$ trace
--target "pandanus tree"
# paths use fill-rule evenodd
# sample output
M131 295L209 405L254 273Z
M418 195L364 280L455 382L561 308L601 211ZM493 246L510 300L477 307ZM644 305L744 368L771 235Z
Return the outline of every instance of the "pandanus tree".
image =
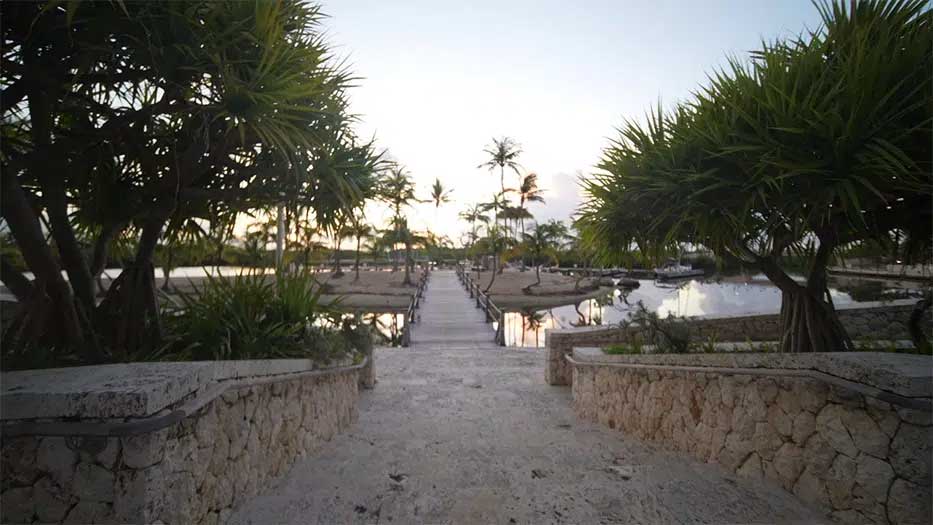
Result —
M279 203L288 181L342 177L342 173L311 173L321 151L334 143L347 124L345 92L350 73L333 66L319 28L320 15L316 5L298 1L201 2L6 2L0 5L3 20L2 123L0 190L2 214L35 280L30 282L4 262L4 282L16 280L24 308L4 338L4 347L25 351L34 346L76 349L85 362L128 359L139 349L159 343L162 332L154 281L153 253L171 217L202 212L219 203L232 210L254 209ZM128 228L139 233L134 258L116 279L99 305L94 302L92 282L95 269L84 248L106 260L107 247ZM94 206L93 237L79 238L69 213ZM45 240L43 220L53 242Z
M165 253L161 264L163 276L162 290L167 292L172 290L171 273L175 268L175 258L177 250L181 248L196 249L202 245L202 241L207 238L207 232L196 219L181 217L173 218L167 224L162 244Z
M851 349L852 345L836 315L827 286L827 267L838 248L867 239L885 242L894 229L905 231L913 246L928 246L931 238L931 142L933 67L931 13L924 1L875 1L818 4L823 27L800 38L763 45L746 64L733 60L727 70L714 73L709 85L668 113L652 111L645 126L629 121L606 150L599 167L603 171L585 184L587 198L578 220L586 242L610 260L636 247L648 255L658 255L678 241L705 245L722 256L729 255L756 266L782 291L782 350L800 352ZM804 283L797 283L782 262L786 254L795 254L807 260Z

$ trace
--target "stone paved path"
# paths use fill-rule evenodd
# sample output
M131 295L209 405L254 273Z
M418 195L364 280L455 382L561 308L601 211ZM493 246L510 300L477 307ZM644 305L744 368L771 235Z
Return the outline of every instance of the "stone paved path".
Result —
M347 432L324 446L315 457L298 462L285 477L234 512L232 524L440 523L567 524L614 523L674 524L700 523L820 523L824 518L775 485L734 478L715 465L701 464L651 447L611 430L577 420L572 411L569 388L547 386L543 379L544 360L541 351L497 347L492 344L493 333L451 272L437 271L432 275L410 348L388 348L376 350L378 385L362 395L359 421Z

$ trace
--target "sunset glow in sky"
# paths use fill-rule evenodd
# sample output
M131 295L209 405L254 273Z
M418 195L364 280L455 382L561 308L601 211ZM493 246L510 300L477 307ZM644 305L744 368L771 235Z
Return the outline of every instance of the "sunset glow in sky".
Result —
M489 199L498 187L499 176L475 167L485 160L482 150L494 136L511 136L522 145L521 165L538 174L547 202L530 208L538 219L568 219L580 200L575 180L578 174L592 173L604 146L624 119L640 119L646 109L661 100L666 105L682 99L704 82L708 72L723 64L728 54L743 56L763 39L792 35L817 26L819 16L809 0L598 1L566 2L536 1L487 1L469 2L325 0L326 32L339 57L345 58L360 80L351 93L352 110L362 118L357 130L362 137L375 136L380 147L409 168L425 200L436 176L453 191L453 201L436 211L432 205L419 205L410 215L414 228L431 228L458 241L466 226L456 215L470 203ZM374 206L367 219L379 224L389 213ZM518 177L507 174L506 185Z

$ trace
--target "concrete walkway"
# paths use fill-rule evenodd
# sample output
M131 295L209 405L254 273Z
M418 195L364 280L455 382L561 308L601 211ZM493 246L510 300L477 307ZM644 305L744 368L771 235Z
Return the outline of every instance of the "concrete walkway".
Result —
M379 382L374 390L362 393L359 421L350 431L324 446L315 457L297 463L285 477L236 511L232 524L449 523L589 524L604 523L684 524L689 523L821 523L825 518L773 484L737 479L715 465L703 464L655 449L613 430L578 421L572 411L569 388L545 385L543 352L493 346L493 331L474 307L453 272L437 271L431 277L410 348L385 348L375 352Z

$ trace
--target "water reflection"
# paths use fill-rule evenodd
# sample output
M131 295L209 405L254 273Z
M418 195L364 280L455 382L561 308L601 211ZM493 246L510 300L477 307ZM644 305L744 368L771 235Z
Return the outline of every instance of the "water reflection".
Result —
M373 328L373 333L377 337L376 344L396 347L401 346L404 327L406 322L406 318L405 313L366 313L362 315L363 322L367 324Z
M670 314L681 316L766 314L780 312L781 292L761 274L710 279L693 279L676 282L658 282L651 280L639 280L640 286L634 290L616 289L604 297L538 311L510 312L506 314L505 336L507 346L544 347L544 329L617 324L628 317L639 301L662 316ZM830 294L836 307L855 303L917 296L922 293L920 284L888 281L867 285L865 281L854 283L849 279L839 282L833 281ZM872 289L868 294L864 289Z

